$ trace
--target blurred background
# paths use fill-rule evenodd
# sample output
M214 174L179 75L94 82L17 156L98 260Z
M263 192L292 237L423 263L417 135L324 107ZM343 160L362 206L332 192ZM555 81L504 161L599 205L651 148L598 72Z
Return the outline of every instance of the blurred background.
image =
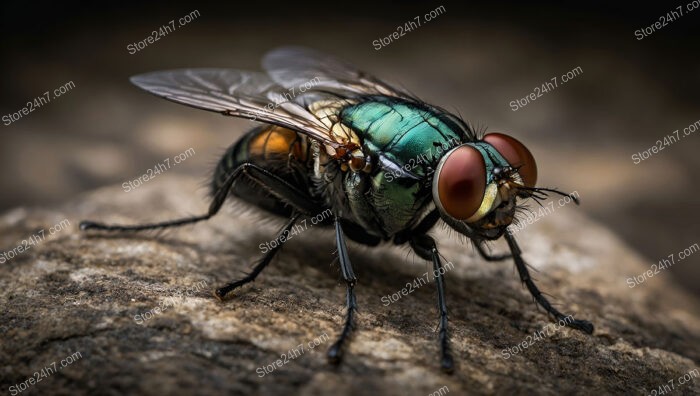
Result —
M699 242L699 131L634 165L632 155L654 146L655 142L700 120L700 9L688 13L685 1L639 5L608 4L564 5L504 3L481 5L454 2L370 3L354 2L321 4L210 2L170 2L166 5L122 2L106 5L15 2L2 4L2 41L0 117L15 113L45 92L63 88L65 92L14 122L0 124L0 213L18 206L52 206L79 197L82 193L103 186L122 186L169 158L170 170L156 177L172 178L182 174L198 175L205 183L220 153L254 124L173 104L141 92L129 83L128 76L152 70L188 67L223 67L259 69L259 60L266 51L279 45L300 44L338 55L383 78L409 88L426 101L460 113L470 123L513 134L531 149L538 161L541 185L579 192L583 205L556 209L583 211L611 228L652 263ZM686 288L700 294L699 252L667 270ZM511 104L557 76L559 86L514 112ZM651 25L680 5L685 13L640 41L634 31ZM390 35L419 15L421 25L378 50L375 41ZM128 48L173 21L177 28L137 52ZM561 76L579 66L582 73L563 85ZM175 166L173 158L185 152L188 158ZM429 23L422 16L440 8ZM191 21L180 27L177 20L188 15ZM181 192L205 197L206 190Z

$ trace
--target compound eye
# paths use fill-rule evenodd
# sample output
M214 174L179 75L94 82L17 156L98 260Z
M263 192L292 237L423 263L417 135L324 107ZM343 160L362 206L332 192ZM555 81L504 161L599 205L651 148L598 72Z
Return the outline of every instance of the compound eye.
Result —
M453 218L464 220L472 216L479 208L483 199L486 187L486 170L483 157L478 150L470 146L465 145L457 148L451 152L441 165L437 179L437 198L444 211Z
M537 168L535 160L530 151L519 141L507 135L499 133L490 133L484 136L483 140L493 146L508 162L512 167L517 168L520 175L526 187L534 187L537 180Z

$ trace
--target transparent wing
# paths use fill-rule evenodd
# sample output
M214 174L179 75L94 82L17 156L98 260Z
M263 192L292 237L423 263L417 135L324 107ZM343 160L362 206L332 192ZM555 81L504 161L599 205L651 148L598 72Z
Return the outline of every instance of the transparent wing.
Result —
M275 83L270 77L262 73L244 71L232 69L181 69L177 70L162 71L138 75L131 78L132 83L149 92L166 99L193 107L232 116L265 122L296 130L333 147L337 147L338 143L330 139L328 128L304 107L290 99L288 90Z
M312 87L311 90L329 91L345 97L354 97L360 95L381 95L397 97L416 101L415 96L404 90L398 89L383 81L358 69L349 63L318 51L302 47L281 47L268 52L262 60L262 66L276 83L288 89L294 89L302 87Z

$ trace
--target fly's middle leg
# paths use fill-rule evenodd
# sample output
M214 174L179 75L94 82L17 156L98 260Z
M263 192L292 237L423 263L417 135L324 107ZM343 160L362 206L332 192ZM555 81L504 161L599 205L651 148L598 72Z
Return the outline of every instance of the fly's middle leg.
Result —
M443 278L444 270L439 253L434 239L428 235L422 234L414 235L410 241L411 246L418 256L428 261L432 261L437 289L438 295L439 327L439 338L441 357L441 367L444 372L451 373L454 371L454 361L451 353L448 330L448 314L446 305L444 276Z
M346 307L347 311L344 325L340 335L335 343L328 349L327 356L329 362L335 364L339 363L342 357L344 343L349 337L354 327L354 316L357 306L354 291L354 287L357 281L348 255L345 239L339 219L336 217L334 222L335 224L336 240L338 259L340 264L342 275L346 283Z
M281 248L283 244L277 244L268 251L256 265L251 272L244 277L230 282L224 286L215 290L214 294L221 302L225 299L227 295L237 288L242 286L255 280L257 277L272 260L276 254ZM295 214L280 231L275 239L279 240L281 236L286 235L293 226L300 216L300 214Z

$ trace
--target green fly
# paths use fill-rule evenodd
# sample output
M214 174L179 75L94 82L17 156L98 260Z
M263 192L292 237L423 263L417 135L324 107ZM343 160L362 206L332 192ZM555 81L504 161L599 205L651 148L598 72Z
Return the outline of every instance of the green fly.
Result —
M354 327L356 279L346 245L346 237L361 244L373 246L386 242L402 245L408 243L416 255L433 263L438 294L440 359L442 369L450 373L454 365L450 350L442 262L436 241L427 233L441 220L450 227L470 239L481 256L490 261L513 259L522 281L537 302L557 320L568 317L551 305L532 280L518 245L507 227L513 222L518 206L517 200L533 199L539 202L549 193L565 194L553 189L536 187L537 167L531 152L515 138L499 133L490 133L480 136L462 119L439 107L427 104L405 90L397 88L340 60L313 50L296 47L284 47L268 52L261 62L266 73L227 69L187 69L153 72L132 77L131 81L142 89L171 101L202 109L261 122L227 150L216 167L211 183L212 200L207 214L164 222L129 226L104 224L88 221L81 222L81 230L126 231L152 230L185 225L208 219L216 214L230 195L251 203L271 214L288 219L275 240L282 240L298 222L323 212L332 214L321 219L322 224L334 229L339 266L346 285L346 310L343 329L326 354L330 362L339 363L347 340ZM266 251L251 273L216 290L215 295L222 300L234 290L254 280L271 261L282 245L278 244ZM506 239L511 254L492 255L485 249L485 243L502 237ZM594 326L586 320L567 320L567 325L591 334Z

